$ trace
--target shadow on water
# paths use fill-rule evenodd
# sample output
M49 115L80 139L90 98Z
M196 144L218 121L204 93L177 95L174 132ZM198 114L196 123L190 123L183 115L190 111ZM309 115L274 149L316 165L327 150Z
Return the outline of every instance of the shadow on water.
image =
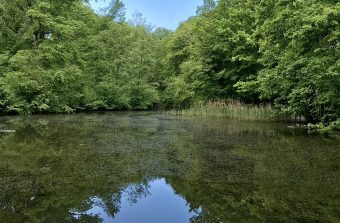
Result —
M0 218L2 222L183 222L340 222L340 141L315 134L309 134L303 129L291 129L281 124L199 119L179 118L160 113L115 113L13 117L0 117L0 129L17 130L12 133L0 133Z

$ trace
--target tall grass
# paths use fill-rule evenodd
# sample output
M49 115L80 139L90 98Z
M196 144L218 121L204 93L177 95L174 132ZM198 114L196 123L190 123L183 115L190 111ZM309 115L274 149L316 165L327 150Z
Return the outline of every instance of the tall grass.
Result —
M285 121L287 120L285 116L277 111L270 105L247 105L242 103L238 101L230 100L224 101L212 101L204 103L205 102L198 103L190 108L182 110L174 110L170 111L170 114L182 116L203 117L207 117L222 118L242 120L255 121Z

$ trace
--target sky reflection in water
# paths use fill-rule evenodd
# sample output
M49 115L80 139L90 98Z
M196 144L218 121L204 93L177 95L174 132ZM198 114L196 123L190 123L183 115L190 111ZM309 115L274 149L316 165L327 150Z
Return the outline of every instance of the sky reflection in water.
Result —
M91 199L95 205L85 213L88 215L98 215L103 221L103 223L137 223L135 222L144 223L172 223L176 222L179 223L183 222L184 223L189 222L191 218L196 214L190 211L185 200L174 192L171 186L166 183L165 179L156 179L148 183L147 192L137 200L133 200L130 196L128 187L123 193L121 201L120 210L116 216L111 216L106 213L103 207L103 203L100 198L95 197Z

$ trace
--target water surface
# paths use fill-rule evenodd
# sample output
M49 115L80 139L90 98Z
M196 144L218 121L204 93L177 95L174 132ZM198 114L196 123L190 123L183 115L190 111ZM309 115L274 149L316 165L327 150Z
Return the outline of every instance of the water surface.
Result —
M204 223L227 222L340 222L340 142L336 136L330 137L309 133L303 129L288 128L282 124L276 124L207 119L180 118L160 113L116 113L11 117L0 117L0 129L16 131L0 133L0 222L100 222L179 223L200 222Z

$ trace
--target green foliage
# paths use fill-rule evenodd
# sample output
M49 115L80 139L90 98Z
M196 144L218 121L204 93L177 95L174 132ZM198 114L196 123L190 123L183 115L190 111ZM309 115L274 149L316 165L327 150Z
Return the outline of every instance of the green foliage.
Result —
M237 93L234 85L238 82L244 80L256 74L261 67L257 60L257 52L258 46L253 34L253 30L255 26L255 16L252 12L254 6L248 1L220 1L217 6L211 6L206 12L182 25L177 31L170 42L169 65L172 69L175 75L185 76L186 82L195 93L197 100L206 99L204 100L231 98L252 99L252 95L243 97Z
M200 14L207 13L213 10L217 5L217 1L215 0L204 0L203 3L203 5L198 7L197 10L197 14Z
M108 8L104 9L105 12L106 10L106 16L107 16L111 19L120 22L124 22L126 19L125 14L125 4L120 0L112 0L110 3Z
M236 101L214 101L206 103L201 102L197 103L188 109L180 110L178 111L174 110L170 111L170 114L185 116L199 117L216 118L223 118L239 120L254 121L271 121L275 122L280 121L287 120L285 116L281 114L276 111L269 105L264 105L254 106L246 105Z
M330 128L334 130L340 130L340 119L337 119L337 120L333 122L330 124Z
M70 112L80 110L136 110L156 108L188 108L199 101L222 100L230 98L253 104L271 104L282 113L292 116L304 116L309 122L322 124L326 126L338 119L340 115L340 42L340 2L333 0L288 0L284 1L266 0L206 0L197 10L197 15L182 23L175 32L162 28L154 29L138 10L130 21L125 22L125 6L121 0L113 0L103 15L96 15L83 1L19 0L1 0L0 8L0 113Z
M260 37L260 42L261 62L264 66L257 78L259 85L259 91L262 97L274 100L275 104L282 109L294 114L303 115L312 121L323 121L328 122L339 116L340 103L339 48L339 40L340 34L339 30L340 4L330 1L314 1L291 1L287 4L277 3L268 3L262 6L259 16L261 18L257 28L257 33Z
M174 95L179 91L176 86L181 89L188 89L195 94L190 94L186 97L192 104L196 101L233 98L249 103L271 103L282 112L289 115L304 116L309 122L321 122L326 125L340 117L340 81L339 48L340 30L339 19L340 5L338 1L323 1L319 0L305 1L291 0L287 1L229 0L219 0L216 6L214 1L205 1L205 5L198 9L199 15L195 18L189 20L178 29L169 42L168 66L173 77L169 80L179 80L174 88L174 82L169 84L168 90ZM175 104L181 104L182 97L173 97Z
M22 0L8 1L0 1L0 21L1 25L0 32L0 65L0 108L2 113L41 113L48 112L67 113L79 110L124 110L128 109L139 110L153 108L159 101L158 82L162 81L156 77L160 68L158 66L160 59L158 43L170 33L166 29L159 30L154 34L147 30L142 23L133 27L124 22L124 4L120 1L113 1L105 15L101 16L95 14L85 5L80 1L58 1L38 0L20 1Z

